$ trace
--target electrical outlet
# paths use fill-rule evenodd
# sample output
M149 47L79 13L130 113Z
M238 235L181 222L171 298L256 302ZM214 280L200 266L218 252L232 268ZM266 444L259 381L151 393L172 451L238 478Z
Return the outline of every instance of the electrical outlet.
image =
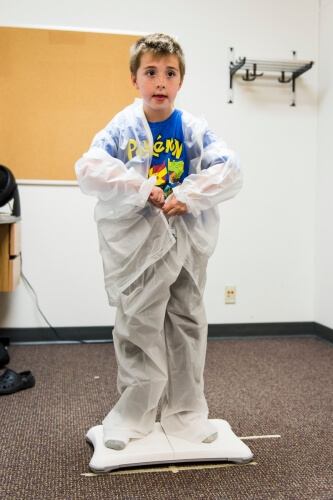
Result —
M226 286L225 287L225 304L235 304L236 302L236 286L232 285L228 285Z

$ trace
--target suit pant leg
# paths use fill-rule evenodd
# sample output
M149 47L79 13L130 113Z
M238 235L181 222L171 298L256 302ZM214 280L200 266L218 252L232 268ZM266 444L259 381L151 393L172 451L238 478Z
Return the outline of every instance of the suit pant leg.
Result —
M199 289L185 268L182 269L177 279L170 287L170 296L167 306L164 327L166 343L166 355L168 371L168 380L165 389L162 405L161 423L166 433L195 442L201 442L217 430L208 419L208 409L204 393L204 370L207 342L207 323L203 299L203 291Z

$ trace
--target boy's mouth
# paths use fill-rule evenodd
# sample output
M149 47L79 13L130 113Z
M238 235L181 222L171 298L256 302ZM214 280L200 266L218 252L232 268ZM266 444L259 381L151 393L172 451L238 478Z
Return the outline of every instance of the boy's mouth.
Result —
M158 100L163 100L167 98L167 96L162 94L154 94L154 96L153 97Z

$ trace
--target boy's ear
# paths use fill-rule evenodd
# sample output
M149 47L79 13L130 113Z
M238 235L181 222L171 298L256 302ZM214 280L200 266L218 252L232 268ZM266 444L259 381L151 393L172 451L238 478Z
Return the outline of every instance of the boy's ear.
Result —
M137 89L138 89L138 86L136 76L133 74L131 74L131 81L133 86Z

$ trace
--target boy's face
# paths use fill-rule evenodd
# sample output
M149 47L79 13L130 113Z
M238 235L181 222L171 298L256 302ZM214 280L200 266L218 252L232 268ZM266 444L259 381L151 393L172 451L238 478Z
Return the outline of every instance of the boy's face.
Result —
M163 56L158 58L153 54L148 52L142 55L139 68L136 75L131 75L132 85L139 90L143 99L143 108L148 121L155 122L166 120L172 114L175 99L182 83L179 67L179 62L177 56L173 55Z

